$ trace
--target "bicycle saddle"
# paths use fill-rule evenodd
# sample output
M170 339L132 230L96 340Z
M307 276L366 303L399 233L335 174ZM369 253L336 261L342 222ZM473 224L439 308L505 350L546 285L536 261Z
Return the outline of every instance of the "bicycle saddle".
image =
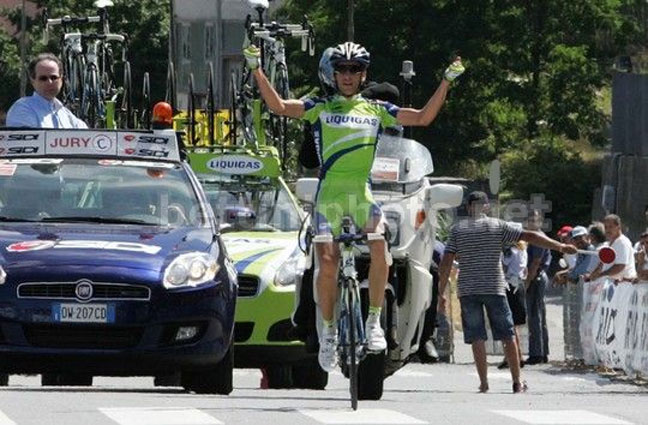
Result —
M94 2L94 6L99 9L103 8L115 6L112 0L97 0Z
M248 0L248 3L252 8L256 9L258 8L267 9L269 8L269 4L268 0ZM103 0L99 0L97 1L101 1Z

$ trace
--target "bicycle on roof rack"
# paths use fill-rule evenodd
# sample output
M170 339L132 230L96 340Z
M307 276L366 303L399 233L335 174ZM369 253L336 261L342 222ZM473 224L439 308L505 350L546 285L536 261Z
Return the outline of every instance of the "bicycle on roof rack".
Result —
M63 30L60 40L64 80L63 101L72 112L87 123L90 128L113 128L120 127L135 128L135 123L132 102L131 71L129 63L126 59L127 53L127 39L125 35L110 32L108 12L107 8L113 5L112 0L97 0L94 4L97 9L97 15L76 17L67 15L59 18L50 18L46 8L43 12L44 40L48 39L50 26L61 25ZM123 65L123 74L122 85L118 87L115 82L115 60L112 46L113 42L121 48L121 61ZM86 34L72 30L81 25L98 23L99 31ZM116 114L115 105L119 98L119 110Z
M212 62L207 62L206 79L206 92L204 96L198 96L195 90L195 81L193 73L188 74L188 83L187 111L178 111L177 104L175 70L172 62L169 62L167 73L167 85L165 101L171 105L175 115L175 127L186 131L189 145L194 146L211 146L227 141L229 137L224 130L224 125L227 120L226 113L216 109L214 70Z
M264 145L270 144L278 148L283 168L285 166L288 153L287 130L287 118L278 116L268 111L261 99L251 73L244 65L239 75L232 73L231 80L231 143L237 145L239 141L257 148ZM289 38L300 38L302 51L308 51L310 55L314 56L314 31L306 16L301 24L283 24L275 22L264 22L264 14L269 6L267 0L248 0L249 4L257 11L258 17L256 21L248 14L245 24L246 32L245 46L254 43L261 49L261 65L271 84L284 99L290 98L290 89L285 50L285 40Z

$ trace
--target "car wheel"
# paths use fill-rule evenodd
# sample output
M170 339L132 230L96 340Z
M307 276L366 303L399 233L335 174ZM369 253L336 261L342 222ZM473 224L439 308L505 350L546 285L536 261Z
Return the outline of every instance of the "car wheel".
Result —
M9 374L0 374L0 386L8 386L9 380Z
M233 389L234 348L232 344L223 358L215 367L206 370L188 371L182 372L181 383L185 390L194 392L198 394L217 394L226 395L230 394Z
M46 373L41 375L41 386L92 386L93 376L91 375L76 373Z
M293 388L324 390L328 382L328 373L321 368L316 357L299 364L292 366Z
M368 353L366 357L360 362L358 370L358 399L363 400L378 400L382 397L383 391L385 360L385 352L383 351L379 353Z
M293 386L292 366L288 365L272 365L265 368L268 382L268 388L273 389L283 389L292 388Z

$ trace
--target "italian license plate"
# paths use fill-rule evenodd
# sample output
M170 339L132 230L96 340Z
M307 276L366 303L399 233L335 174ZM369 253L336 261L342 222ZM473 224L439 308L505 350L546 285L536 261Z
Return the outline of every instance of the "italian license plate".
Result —
M115 306L110 304L84 304L62 303L57 303L52 306L52 317L53 321L58 322L96 323L115 323Z

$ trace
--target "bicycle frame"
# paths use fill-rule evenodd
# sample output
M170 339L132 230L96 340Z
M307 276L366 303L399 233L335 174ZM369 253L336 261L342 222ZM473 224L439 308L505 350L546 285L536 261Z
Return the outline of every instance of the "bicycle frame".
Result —
M338 352L342 371L349 377L350 383L351 404L353 409L357 410L358 394L358 364L367 356L367 344L361 308L360 287L357 279L358 275L355 260L356 254L358 250L357 243L361 241L384 240L384 235L379 233L356 234L351 231L350 220L345 219L342 228L342 232L337 238L330 235L318 235L313 238L313 243L329 243L334 242L338 244L340 252L340 258L338 276L338 294L336 303L338 331Z

